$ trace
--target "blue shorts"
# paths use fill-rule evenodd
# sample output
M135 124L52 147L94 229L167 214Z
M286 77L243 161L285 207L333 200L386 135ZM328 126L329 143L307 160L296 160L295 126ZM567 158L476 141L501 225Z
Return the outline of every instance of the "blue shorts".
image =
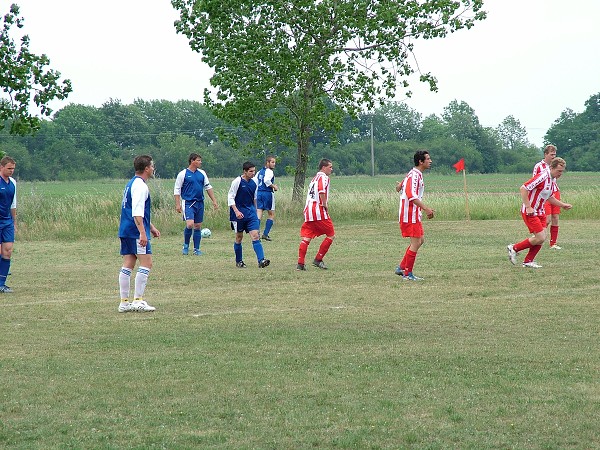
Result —
M257 209L265 210L269 211L270 210L275 210L275 196L273 192L263 191L258 191L257 196Z
M182 200L182 206L183 220L192 220L196 223L202 223L204 214L204 202L197 200L185 201L187 200Z
M11 243L15 241L15 234L14 223L15 222L11 221L10 222L6 222L5 224L0 225L0 243L7 243L11 242Z
M260 226L260 223L257 218L258 217L254 216L248 219L244 218L231 221L231 229L237 233L245 232L248 233L253 230L259 230Z
M152 254L151 248L151 244L150 240L145 247L139 246L139 239L133 238L120 238L121 245L120 254L123 255L137 255Z

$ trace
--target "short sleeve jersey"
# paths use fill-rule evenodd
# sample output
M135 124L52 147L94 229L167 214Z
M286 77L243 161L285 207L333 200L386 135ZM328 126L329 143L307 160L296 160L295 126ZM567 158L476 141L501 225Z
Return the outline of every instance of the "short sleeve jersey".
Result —
M321 193L325 193L325 203L328 199L330 181L329 177L323 172L319 171L312 180L309 185L304 211L304 216L305 222L309 222L329 219L330 217L327 210L325 208L325 204L321 203Z
M8 181L5 181L4 178L0 177L0 223L9 223L13 221L11 210L17 208L16 182L12 177L8 177Z
M528 197L530 204L534 211L534 214L540 216L545 215L544 205L546 201L552 194L555 190L555 184L552 178L549 170L545 171L542 171L524 183L523 186L529 192ZM521 210L522 214L526 212L526 207L523 203Z
M122 201L121 216L120 220L119 233L119 238L133 238L138 239L140 235L134 220L134 216L143 217L143 222L148 240L151 240L150 225L151 200L149 190L147 185L141 177L135 176L129 181L124 190Z
M257 187L254 179L246 180L240 176L239 176L233 180L228 193L228 205L230 208L230 220L233 221L238 220L232 207L230 206L235 205L239 211L243 213L246 219L256 215L256 209L254 201Z
M424 192L424 184L422 172L418 168L413 168L406 176L401 185L399 207L399 222L404 223L418 223L422 221L422 213L421 208L417 206L413 201L417 199L422 200Z
M257 182L259 192L268 192L272 194L273 190L271 186L275 181L274 174L273 170L269 168L263 167L258 173L255 178L256 184Z
M174 190L174 195L180 195L183 200L188 201L204 201L204 190L213 189L204 170L199 169L192 172L189 168L183 169L185 170L180 171L176 178Z
M545 170L550 171L550 168L548 164L543 160L542 160L535 165L533 171L532 176L536 176L537 175L541 172ZM559 191L558 185L555 178L554 180L553 178L553 184L554 184L553 188L553 192Z

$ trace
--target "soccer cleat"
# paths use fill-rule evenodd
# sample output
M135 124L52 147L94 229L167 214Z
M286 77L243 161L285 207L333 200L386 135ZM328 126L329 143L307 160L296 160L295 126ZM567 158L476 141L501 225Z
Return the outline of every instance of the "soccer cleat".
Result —
M534 261L530 261L532 262L525 262L523 263L523 267L528 268L533 268L537 269L538 268L542 268L542 265L540 265Z
M188 255L189 251L189 244L184 244L182 250L182 255Z
M152 312L156 310L156 308L147 304L145 300L139 300L135 301L135 299L130 305L130 311L137 312Z
M131 311L131 303L129 302L121 302L118 308L118 312L121 313L125 313Z
M9 287L5 285L1 285L3 286L0 286L0 293L13 293L13 290Z
M264 235L264 233L261 238L263 240L268 241L272 241L272 240L268 235Z
M264 268L270 265L270 260L266 259L261 259L263 260L259 261L258 266L260 268Z
M403 275L403 280L406 281L423 281L424 279L424 278L416 276L411 272L409 272L408 275Z
M560 250L563 248L561 247L556 244L555 244L549 247L551 248L549 249Z
M302 264L298 263L296 269L298 271L307 271L306 266L305 268L305 264Z
M399 266L397 266L395 270L395 274L400 276L404 276L404 269Z
M316 267L325 270L329 269L328 268L322 260L318 261L320 260L315 259L312 264Z
M202 256L204 254L201 250L197 249L194 249L193 254L195 256Z
M242 261L238 261L240 262L236 262L236 267L239 268L245 268L247 267L245 263Z
M514 249L512 244L509 244L507 247L509 261L514 265L515 265L517 261L516 259L517 253Z

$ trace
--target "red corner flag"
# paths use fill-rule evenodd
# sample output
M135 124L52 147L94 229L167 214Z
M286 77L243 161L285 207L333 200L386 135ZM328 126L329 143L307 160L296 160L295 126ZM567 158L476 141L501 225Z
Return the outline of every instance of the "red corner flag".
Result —
M464 158L461 158L458 162L453 165L453 166L456 170L456 173L461 172L459 171L465 170Z

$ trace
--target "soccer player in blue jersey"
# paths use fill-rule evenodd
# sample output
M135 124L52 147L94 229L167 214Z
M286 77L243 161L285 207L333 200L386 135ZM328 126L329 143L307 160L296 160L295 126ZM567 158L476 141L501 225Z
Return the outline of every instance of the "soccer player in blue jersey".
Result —
M245 268L246 265L243 260L242 241L245 232L250 234L252 241L253 249L256 254L259 268L267 267L271 260L265 259L264 252L260 239L259 232L260 223L257 216L256 211L255 198L257 187L256 183L253 178L256 171L255 165L247 160L243 165L243 174L232 181L230 189L228 193L228 205L230 208L230 216L231 226L235 233L234 249L237 268Z
M201 231L204 214L204 191L205 189L213 204L215 211L218 207L213 191L205 171L200 168L202 164L202 159L200 155L196 153L191 153L189 157L189 166L178 174L176 178L174 190L175 206L176 211L181 214L186 223L184 231L184 242L182 252L183 255L187 255L189 251L189 246L190 240L193 236L194 255L199 256L203 254L200 249L201 237Z
M143 297L152 265L151 237L160 237L160 232L150 221L151 207L151 200L149 190L146 181L154 175L154 166L152 158L147 155L141 155L134 159L135 176L127 183L123 194L119 233L121 248L120 252L123 257L123 265L119 274L119 282L121 303L118 308L118 312L123 313L131 311L138 312L154 312L156 308L147 304ZM129 302L130 279L137 260L140 263L135 277L134 296L133 302Z
M9 274L16 229L16 208L17 204L16 197L16 181L12 178L16 164L14 159L8 156L4 156L0 161L0 242L1 246L0 257L0 293L13 293L12 289L6 285L6 280Z
M277 184L274 184L275 179L273 170L276 164L276 160L274 156L268 155L265 162L265 167L258 172L255 177L255 181L258 185L256 203L258 220L261 221L263 210L268 211L268 217L266 221L264 230L261 237L264 240L271 241L270 234L269 234L274 223L275 213L275 197L274 192L278 190Z

